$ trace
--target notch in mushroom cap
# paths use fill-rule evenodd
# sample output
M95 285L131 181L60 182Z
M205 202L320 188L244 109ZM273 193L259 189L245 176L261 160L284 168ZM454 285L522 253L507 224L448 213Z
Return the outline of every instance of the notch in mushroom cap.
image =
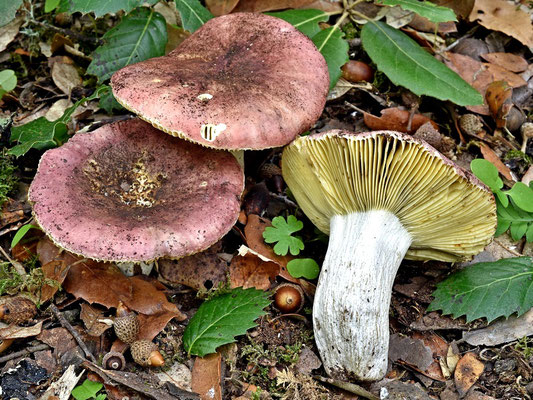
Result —
M230 230L236 221L240 210L240 198L244 185L244 174L235 158L229 153L205 148L164 135L150 125L137 118L104 126L90 133L78 133L61 147L47 151L41 159L37 173L30 187L29 198L33 205L34 216L47 235L60 247L85 257L107 261L147 261L163 257L178 258L204 250L214 243Z
M236 13L211 19L168 55L127 66L114 74L111 79L114 96L123 106L167 133L209 147L228 150L259 149L283 146L311 127L320 116L325 103L329 85L329 76L326 62L311 40L285 21L267 15L251 13Z
M313 317L316 342L328 374L346 379L378 380L386 373L389 338L388 315L393 281L402 259L456 261L469 258L482 250L489 243L496 229L496 208L493 193L471 174L459 168L426 143L403 134L388 131L372 132L357 135L341 131L331 131L326 133L299 138L284 149L282 160L283 176L303 211L320 230L330 234L329 245L320 276L314 301Z

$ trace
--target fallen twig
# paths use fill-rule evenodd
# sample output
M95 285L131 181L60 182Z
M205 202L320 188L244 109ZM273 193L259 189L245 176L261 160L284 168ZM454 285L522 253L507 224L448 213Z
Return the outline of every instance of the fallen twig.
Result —
M327 383L349 392L365 398L371 400L380 400L379 398L370 392L358 385L347 382L337 380L320 376L313 376L314 379Z
M40 344L35 346L29 347L19 351L11 353L2 357L0 357L0 363L4 363L13 359L31 354L35 352L46 350L50 349L50 346L46 344Z

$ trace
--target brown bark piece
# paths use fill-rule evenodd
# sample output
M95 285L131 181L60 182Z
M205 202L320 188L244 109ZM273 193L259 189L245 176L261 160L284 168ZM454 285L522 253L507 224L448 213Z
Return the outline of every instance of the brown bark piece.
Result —
M221 385L221 353L213 353L202 358L196 357L192 371L192 381L191 386L193 391L199 394L202 400L222 400Z
M457 390L462 398L478 379L483 372L484 368L484 364L480 361L478 359L475 354L470 352L465 354L458 362L455 370L454 379Z

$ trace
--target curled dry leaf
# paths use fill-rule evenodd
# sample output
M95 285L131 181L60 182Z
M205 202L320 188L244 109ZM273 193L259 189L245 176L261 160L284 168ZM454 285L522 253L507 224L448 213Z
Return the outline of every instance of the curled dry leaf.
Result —
M480 24L489 29L500 31L518 40L523 44L529 47L533 47L533 28L529 14L513 3L500 0L476 0L473 8L469 16L471 22L478 20Z
M517 73L518 72L522 72L526 70L528 66L528 62L522 57L511 53L499 52L490 53L482 54L481 57L492 64L497 65L509 71Z
M253 287L260 290L268 290L275 278L279 273L280 269L280 265L257 254L245 246L241 246L239 250L239 254L233 258L230 267L230 280L232 288L241 287L245 289Z
M221 383L221 353L213 353L202 358L196 357L192 371L192 379L191 386L193 391L199 394L202 400L222 400Z
M364 122L371 130L389 130L405 132L412 134L424 124L430 122L434 128L438 130L438 125L430 119L420 114L414 114L411 121L410 129L408 129L409 120L411 115L409 111L396 108L390 108L381 110L381 118L368 113L364 113Z
M456 388L460 396L463 397L466 393L479 378L483 372L484 368L484 364L477 358L475 354L470 352L465 354L459 361L456 366L454 378Z

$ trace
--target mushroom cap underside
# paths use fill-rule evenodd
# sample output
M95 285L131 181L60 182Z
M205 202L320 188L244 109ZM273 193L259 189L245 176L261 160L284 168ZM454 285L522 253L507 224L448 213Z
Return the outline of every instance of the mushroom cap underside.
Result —
M133 119L104 126L90 133L78 133L61 147L47 151L41 159L37 173L30 187L29 198L33 205L34 216L42 228L57 245L71 252L90 258L107 261L147 261L163 257L178 258L204 250L229 231L237 219L244 182L243 172L235 158L230 153L206 148L165 135L141 120Z
M468 259L481 251L490 241L495 231L497 222L495 201L491 191L469 172L463 170L426 143L401 133L389 131L380 131L357 134L335 130L320 134L301 137L285 148L282 159L283 176L298 203L309 218L322 232L329 233L329 224L332 216L371 210L386 210L396 215L412 237L412 243L406 255L408 259L454 261Z
M267 15L251 13L236 13L211 19L189 37L177 48L166 56L151 59L127 66L114 74L110 80L114 95L123 106L167 133L208 147L231 150L242 149L262 149L283 146L313 125L320 116L324 106L329 86L329 76L326 62L311 40L285 21Z

